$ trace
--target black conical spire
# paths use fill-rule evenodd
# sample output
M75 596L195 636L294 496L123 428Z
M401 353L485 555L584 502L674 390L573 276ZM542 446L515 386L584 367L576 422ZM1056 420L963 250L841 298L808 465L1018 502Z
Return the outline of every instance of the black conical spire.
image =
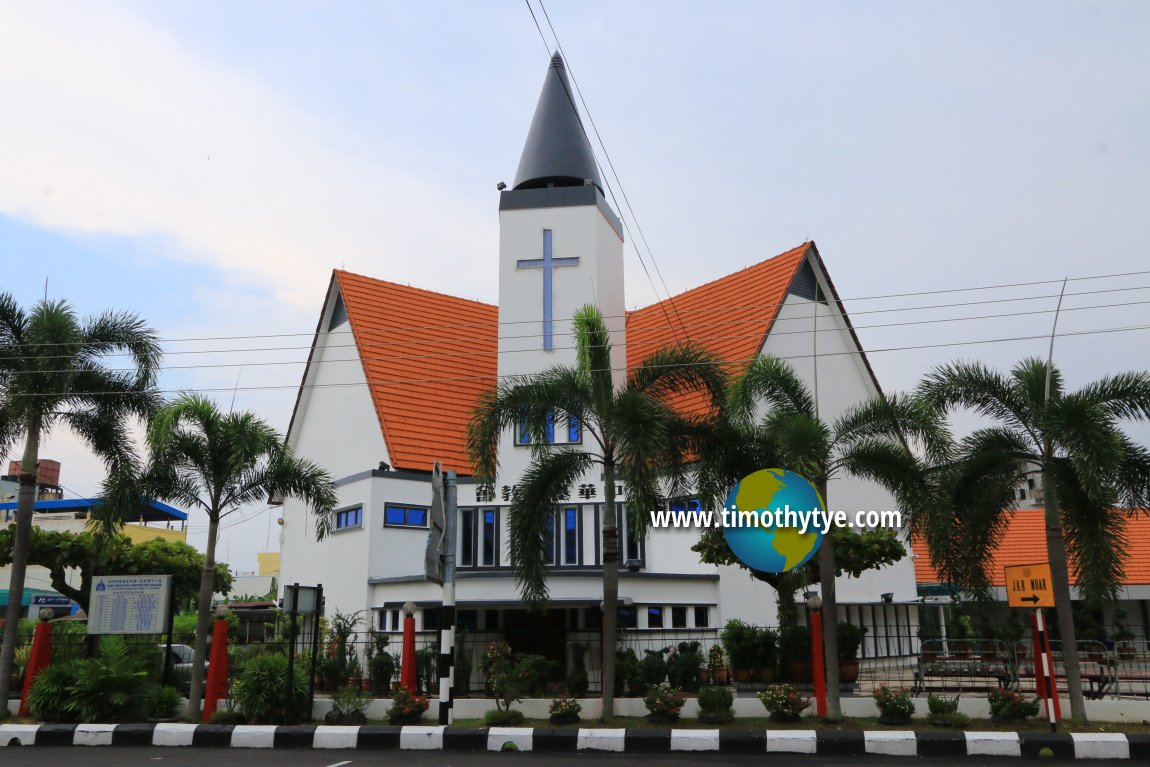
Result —
M579 186L589 181L602 191L602 185L591 147L574 104L575 93L570 83L562 57L557 51L552 58L534 115L515 178L514 190L556 186Z

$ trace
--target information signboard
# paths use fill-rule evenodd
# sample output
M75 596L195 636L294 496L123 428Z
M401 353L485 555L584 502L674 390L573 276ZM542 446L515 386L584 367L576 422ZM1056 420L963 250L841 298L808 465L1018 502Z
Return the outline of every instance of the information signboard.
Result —
M1050 566L1047 562L1038 564L1010 566L1004 568L1009 607L1039 608L1055 606L1051 580Z
M167 632L171 575L136 575L132 576L97 576L93 578L88 617L87 633L92 634L163 634Z

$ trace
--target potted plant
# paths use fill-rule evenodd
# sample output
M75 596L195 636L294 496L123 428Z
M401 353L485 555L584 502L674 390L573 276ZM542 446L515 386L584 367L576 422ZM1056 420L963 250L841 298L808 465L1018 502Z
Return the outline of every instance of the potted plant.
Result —
M875 689L873 696L880 713L878 720L880 724L895 725L905 725L910 723L911 717L915 710L915 703L911 700L910 691L892 688L883 682Z
M417 724L422 718L423 713L427 711L429 705L427 697L416 695L404 686L398 687L392 700L392 704L388 712L389 723L393 725L408 725Z
M810 699L802 697L792 685L784 684L780 685L773 685L758 694L759 699L766 709L771 720L780 723L798 723L801 719L802 713L810 704Z
M754 636L756 653L755 658L755 669L758 680L766 684L774 682L777 676L779 645L779 636L777 632L771 629L756 629Z
M734 697L731 689L726 686L711 684L700 688L698 692L698 700L700 711L698 718L700 722L713 723L723 723L731 721L734 717L732 709Z
M574 724L580 721L581 704L575 698L569 697L561 697L553 700L549 708L549 722L553 724L562 725Z
M837 637L839 664L839 675L841 683L854 684L858 679L860 667L859 656L859 650L866 630L847 622L840 622L837 626Z
M628 693L632 696L638 696L642 694L644 689L640 664L633 648L627 647L617 649L616 670L616 693L622 693L622 683L626 683Z
M652 684L648 688L644 699L644 703L649 712L646 718L650 721L668 723L678 721L681 709L686 699L679 690L668 685L662 684Z
M720 639L729 657L735 683L749 683L752 679L757 650L755 646L755 638L756 628L737 619L733 619L727 622L720 635Z
M780 654L791 682L808 682L812 679L811 656L811 638L809 626L793 626L784 629L780 638Z
M927 698L929 721L934 725L946 727L962 727L970 723L970 718L958 712L959 697L947 698L936 696L932 693Z
M391 695L391 682L395 672L395 658L386 651L377 649L372 658L368 670L373 694L378 697L386 697Z
M663 656L668 652L667 647L659 650L644 650L644 656L640 663L641 677L645 687L662 684L667 676L667 663Z
M679 688L688 693L697 693L700 688L700 680L702 661L702 656L700 650L701 644L697 640L688 642L680 642L677 647L669 653L667 664L667 677L671 686Z
M353 654L349 656L346 667L346 672L348 679L348 685L358 690L362 689L363 683L363 669L358 657Z
M1038 715L1040 708L1038 699L1028 699L1017 692L1000 688L989 691L988 695L991 717L994 721L1018 722Z
M509 644L504 641L490 643L486 655L486 660L489 670L489 681L496 703L496 709L488 711L483 718L488 726L515 726L522 723L524 719L522 711L511 709L513 703L522 700L527 682L522 664L516 662Z
M714 684L721 685L725 685L729 683L729 672L726 666L726 658L723 648L720 644L713 644L708 652L708 664L707 671L710 675L709 681Z

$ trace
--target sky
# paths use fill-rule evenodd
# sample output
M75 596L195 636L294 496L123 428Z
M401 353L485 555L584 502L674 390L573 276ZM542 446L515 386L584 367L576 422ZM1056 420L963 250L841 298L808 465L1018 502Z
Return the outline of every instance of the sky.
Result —
M1061 279L1070 276L1059 333L1055 354L1071 388L1111 372L1149 368L1150 330L1112 331L1150 324L1150 6L1143 2L792 3L553 2L545 7L604 146L594 146L627 230L627 304L641 306L815 240L885 391L908 389L934 365L963 357L1003 368L1028 355L1045 355ZM285 430L309 344L333 267L494 303L498 254L497 182L512 182L555 38L537 0L531 0L546 43L524 2L221 2L0 2L0 286L28 308L45 295L69 300L82 315L113 308L139 313L165 338L164 390L204 389L230 407L253 410ZM228 519L217 552L237 570L254 570L256 552L275 545L274 512L253 507ZM57 432L40 453L61 461L68 497L94 494L103 469L71 436ZM191 542L202 546L206 520L193 512ZM938 290L1016 286L925 295Z

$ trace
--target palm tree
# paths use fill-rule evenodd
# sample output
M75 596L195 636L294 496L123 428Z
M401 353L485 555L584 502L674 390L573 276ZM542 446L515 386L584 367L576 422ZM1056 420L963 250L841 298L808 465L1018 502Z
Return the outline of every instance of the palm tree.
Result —
M777 466L796 472L813 483L825 503L831 503L827 493L829 480L846 476L875 481L892 493L904 513L912 513L929 502L924 479L928 466L946 456L948 438L938 413L912 397L896 395L875 398L849 409L830 422L821 419L817 401L789 363L774 357L757 357L730 386L729 411L746 443L735 449L759 460L773 459ZM816 557L824 618L823 637L827 693L827 717L840 718L837 634L836 572L843 570L843 562L836 558L835 535L825 536ZM723 483L732 483L731 467L715 466L703 456L700 485L714 498L721 498Z
M146 439L152 455L139 482L147 496L203 510L209 521L205 558L198 597L197 624L187 718L196 720L200 709L207 635L210 627L217 537L220 519L247 504L288 497L303 499L316 517L316 538L321 541L331 530L331 513L337 498L336 488L328 472L312 462L295 456L275 430L251 412L224 413L214 401L198 395L186 394L161 408L153 420Z
M1061 373L1041 360L1032 358L1021 361L1006 376L975 362L959 362L935 368L921 383L919 390L926 399L944 410L962 408L995 421L995 425L974 430L964 442L963 454L973 460L1010 465L1019 484L1034 474L1040 477L1043 490L1048 556L1073 718L1086 719L1071 601L1070 566L1073 562L1079 592L1086 602L1098 604L1115 599L1122 576L1123 550L1121 508L1134 509L1150 506L1150 452L1129 439L1118 424L1123 420L1150 420L1150 373L1126 373L1106 377L1070 393L1064 391ZM996 510L1006 515L1010 510L1002 505Z
M135 459L126 421L133 417L149 417L159 400L153 386L162 355L156 334L135 314L108 312L81 321L67 302L43 300L26 313L9 293L0 293L0 453L5 453L23 437L24 442L3 648L0 658L0 705L7 701L28 559L36 489L40 443L55 428L69 429L103 460L111 474ZM110 367L105 363L108 356L127 357Z
M615 483L618 478L626 484L629 531L635 538L644 536L649 524L648 512L660 503L660 482L679 467L684 454L678 437L688 432L688 424L667 401L668 396L686 392L702 393L714 404L722 403L725 379L722 368L708 352L686 344L657 351L628 373L621 386L616 387L611 364L611 341L601 313L589 305L573 315L578 363L574 366L556 366L536 376L510 378L480 400L469 428L469 449L479 480L493 483L497 472L501 437L510 430L525 428L530 439L533 460L520 480L509 513L510 559L516 582L526 603L538 607L548 599L545 545L552 516L571 486L595 466L602 467L604 488L602 524L603 555L603 718L608 721L613 715L619 552ZM557 422L575 422L581 425L588 448L549 444L548 434Z

